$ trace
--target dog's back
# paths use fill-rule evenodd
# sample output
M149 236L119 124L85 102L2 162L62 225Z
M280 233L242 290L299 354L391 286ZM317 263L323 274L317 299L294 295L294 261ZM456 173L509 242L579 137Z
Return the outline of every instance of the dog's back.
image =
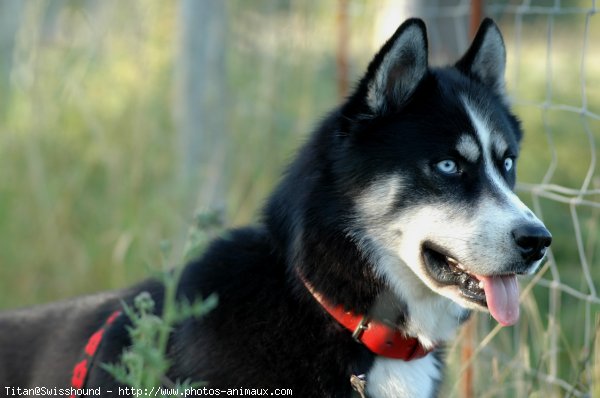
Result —
M82 353L83 344L101 324L106 308L115 308L119 306L119 295L112 293L101 293L96 295L78 298L36 307L0 313L0 386L27 387L68 387L72 370Z

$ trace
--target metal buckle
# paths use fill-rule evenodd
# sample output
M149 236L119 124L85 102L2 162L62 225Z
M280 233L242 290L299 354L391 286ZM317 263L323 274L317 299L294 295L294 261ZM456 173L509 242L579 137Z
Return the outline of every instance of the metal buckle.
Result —
M368 317L366 315L364 316L363 316L361 320L352 334L352 338L358 342L359 342L363 332L367 329L368 329L368 325L369 321Z

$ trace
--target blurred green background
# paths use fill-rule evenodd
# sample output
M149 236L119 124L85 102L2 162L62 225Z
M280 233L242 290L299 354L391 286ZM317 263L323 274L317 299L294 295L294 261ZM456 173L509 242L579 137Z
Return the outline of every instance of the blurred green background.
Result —
M287 163L321 117L339 102L346 70L351 84L360 76L374 52L407 16L423 16L428 23L433 63L453 61L468 45L472 1L378 1L343 0L322 2L293 0L239 1L32 1L0 1L0 309L25 306L127 285L146 277L151 269L161 268L161 242L168 240L181 248L195 210L221 208L228 226L244 225L258 220L260 208ZM596 345L600 254L598 250L600 179L596 159L600 129L600 19L593 1L485 1L484 14L494 17L505 34L509 60L507 75L509 93L526 132L519 168L520 196L541 214L554 236L552 253L535 286L524 280L523 319L519 326L497 332L487 316L481 315L473 322L474 344L489 338L474 357L476 382L471 387L474 396L583 396L594 391L600 375L600 350ZM445 389L450 396L469 396L468 387L462 386L465 367L464 345L449 346L450 371Z

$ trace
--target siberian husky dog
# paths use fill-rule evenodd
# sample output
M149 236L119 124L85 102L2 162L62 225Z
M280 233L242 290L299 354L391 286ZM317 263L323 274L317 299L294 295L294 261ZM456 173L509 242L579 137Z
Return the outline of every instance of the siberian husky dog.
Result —
M290 395L301 397L362 397L385 398L436 396L443 373L442 349L473 310L489 312L501 325L512 325L519 319L519 290L516 275L531 274L537 270L551 241L551 234L513 192L521 131L519 122L509 109L504 83L505 50L501 33L491 19L484 20L470 48L454 66L429 67L426 30L423 20L411 19L403 23L372 60L352 95L326 117L296 157L268 202L261 225L231 231L213 243L203 256L187 265L179 286L179 297L190 300L216 293L220 304L203 318L186 320L174 327L169 344L169 380L200 380L209 383L195 395ZM103 395L120 387L99 364L116 362L129 341L126 317L119 313L123 301L130 303L139 292L149 290L161 309L163 288L157 281L147 281L128 289L0 314L0 387L101 388Z

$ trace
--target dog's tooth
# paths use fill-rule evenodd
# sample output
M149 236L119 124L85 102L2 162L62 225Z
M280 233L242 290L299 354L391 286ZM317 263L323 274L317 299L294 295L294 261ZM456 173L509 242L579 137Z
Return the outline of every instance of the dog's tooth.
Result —
M457 269L458 268L462 270L463 270L465 269L463 265L461 263L457 263L456 267L457 265Z
M479 281L479 284L478 285L480 289L483 289L484 288L484 284L483 281Z
M461 264L455 259L450 257L446 257L446 261L450 264L456 267L461 267Z

